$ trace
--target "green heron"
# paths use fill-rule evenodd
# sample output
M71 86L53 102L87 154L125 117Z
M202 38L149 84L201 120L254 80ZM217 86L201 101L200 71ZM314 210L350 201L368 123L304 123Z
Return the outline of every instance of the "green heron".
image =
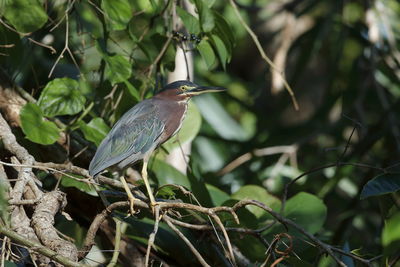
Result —
M153 97L140 102L124 114L116 123L97 149L96 153L89 166L89 174L94 177L107 168L112 167L118 171L119 177L124 187L130 201L130 213L134 213L134 204L135 198L132 194L122 174L124 169L138 161L143 159L142 175L149 197L150 203L152 210L156 203L148 181L147 168L148 161L153 151L159 146L165 142L178 132L185 117L188 106L188 102L193 96L208 92L219 92L227 89L220 87L212 87L200 86L186 80L181 80L169 84L164 87Z

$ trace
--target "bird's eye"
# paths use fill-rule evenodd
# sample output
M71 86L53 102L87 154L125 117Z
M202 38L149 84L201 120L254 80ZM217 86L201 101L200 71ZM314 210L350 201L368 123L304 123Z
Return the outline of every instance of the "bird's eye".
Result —
M181 86L180 89L184 91L186 90L186 87L185 86Z

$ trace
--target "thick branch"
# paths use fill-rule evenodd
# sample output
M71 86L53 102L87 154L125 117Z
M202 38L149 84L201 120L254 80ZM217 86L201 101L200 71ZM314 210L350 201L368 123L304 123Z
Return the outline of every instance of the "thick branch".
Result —
M62 239L58 236L57 231L54 227L54 217L56 213L57 213L65 207L67 203L66 201L65 194L60 191L52 191L44 195L37 206L31 220L32 225L38 237L43 244L61 255L68 258L73 261L77 261L78 259L77 250L74 244Z
M77 262L74 262L54 251L38 243L32 241L23 236L18 234L10 229L4 227L0 225L0 234L4 235L8 237L15 242L20 244L26 247L31 250L46 256L59 263L65 265L63 266L72 267L87 267L87 265L81 264Z

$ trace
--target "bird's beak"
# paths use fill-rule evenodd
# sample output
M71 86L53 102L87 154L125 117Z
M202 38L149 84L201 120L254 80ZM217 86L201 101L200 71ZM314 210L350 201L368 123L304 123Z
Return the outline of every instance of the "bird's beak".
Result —
M225 91L228 89L221 87L203 86L198 86L186 91L185 94L193 96L195 95L199 95L204 93L213 92L220 92Z

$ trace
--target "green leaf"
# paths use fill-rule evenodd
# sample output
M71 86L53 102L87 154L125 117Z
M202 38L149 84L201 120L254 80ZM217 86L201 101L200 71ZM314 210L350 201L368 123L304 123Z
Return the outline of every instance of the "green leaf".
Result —
M181 185L189 189L190 190L191 188L190 183L187 177L175 168L172 166L160 160L153 158L155 159L151 160L149 166L154 173L157 178L159 185L160 186L168 184L174 184Z
M205 62L207 66L208 69L212 69L211 68L215 63L216 59L215 54L212 48L212 47L208 41L203 39L197 46L197 48L201 56Z
M199 34L200 32L200 28L198 19L191 14L186 11L178 6L177 6L176 10L179 16L182 20L188 32L195 34Z
M38 105L32 103L28 103L22 108L20 113L21 125L23 131L27 138L33 142L45 145L52 144L57 141L59 137L60 131L58 127L53 122L45 120L42 112Z
M78 81L68 78L58 78L49 82L43 90L38 101L39 106L43 112L47 117L53 117L59 115L71 115L79 113L84 107L85 99L80 90Z
M106 21L110 26L112 30L124 30L132 17L132 10L130 5L129 0L102 0L101 3L101 7L105 14L107 19Z
M215 24L214 20L214 16L211 10L203 1L204 0L198 0L196 1L195 1L197 9L198 10L201 24L201 27L204 32L209 32L214 28Z
M230 199L230 196L226 193L218 188L212 185L208 184L206 184L206 187L208 191L211 198L212 202L214 206L219 206L229 199Z
M110 130L110 127L106 124L102 118L94 118L87 124L82 121L79 123L80 129L83 133L86 139L96 144L96 146L99 146L101 142L106 136Z
M42 27L47 21L48 17L40 1L36 0L9 0L5 2L5 9L4 16L11 25L13 25L18 32L26 33L35 31Z
M166 142L163 146L167 151L171 151L175 148L188 142L191 142L197 135L200 129L201 125L201 116L199 111L195 103L189 102L188 110L186 117L183 122L182 126L180 130L176 135Z
M93 196L97 196L97 193L94 188L87 183L86 182L77 180L70 177L66 176L63 175L61 178L61 185L65 187L72 187L76 188L81 191ZM86 180L85 177L77 175L71 174L70 175L75 177L79 179Z
M385 225L382 234L382 245L385 247L389 246L391 243L398 242L400 241L400 212L395 213L390 219L385 222Z
M224 69L225 69L227 61L228 61L228 52L223 42L217 35L213 34L212 37L213 43L215 47L219 57L221 63Z
M362 199L364 199L368 197L386 194L394 192L400 190L400 174L392 174L388 173L386 174L382 174L377 176L371 180L367 182L367 183L363 188L360 197Z
M324 223L326 218L327 209L323 201L314 195L304 192L300 192L288 200L285 206L284 215L287 218L292 220L296 223L303 227L309 233L313 234L320 230Z
M222 40L226 47L229 55L228 60L230 60L230 58L234 44L235 44L235 36L233 33L232 29L223 16L219 13L215 11L214 10L215 27L213 31L214 34L218 35L218 37Z
M4 266L7 267L18 267L18 265L13 262L6 260L5 259Z
M232 140L237 140L242 141L246 140L250 138L250 134L246 132L240 124L233 119L223 106L223 105L216 100L215 97L210 94L203 94L205 95L197 96L194 100L197 105L200 111L205 120L208 122L217 133L219 135L225 139Z
M273 209L278 210L281 204L280 200L274 196L269 193L265 188L255 185L246 185L242 187L231 196L233 199L240 200L247 199L256 200L265 204ZM249 206L245 207L252 212L257 218L259 218L264 215L265 215L266 211L258 207L249 205Z
M127 88L129 93L136 99L134 100L140 101L140 96L138 90L127 80L125 80L124 83L126 87Z
M129 79L132 73L132 66L128 60L124 57L120 55L116 55L112 56L104 56L105 62L106 60L106 65L105 72L106 76L113 86L117 83L123 82L128 79Z

